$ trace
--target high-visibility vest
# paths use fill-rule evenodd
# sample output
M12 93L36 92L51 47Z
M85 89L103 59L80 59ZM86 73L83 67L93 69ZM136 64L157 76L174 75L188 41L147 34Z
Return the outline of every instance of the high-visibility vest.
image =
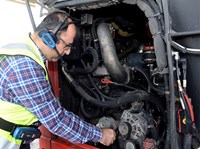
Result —
M48 81L48 76L47 71L40 53L39 51L30 39L27 39L21 43L9 44L1 48L0 49L0 60L1 58L5 58L8 56L12 56L21 55L29 57L32 59L41 66L44 70L46 74L46 78ZM17 104L11 103L6 101L2 101L0 98L0 116L1 118L13 123L21 125L30 125L39 120L35 117L32 113L22 106ZM22 141L23 140L18 140L14 138L9 134L11 133L1 129L0 130L0 141L1 139L0 145L0 147L2 143L6 144L6 142L2 142L2 139L5 139L7 142L7 146L13 146L14 148L18 148ZM14 147L14 145L15 145L17 146Z

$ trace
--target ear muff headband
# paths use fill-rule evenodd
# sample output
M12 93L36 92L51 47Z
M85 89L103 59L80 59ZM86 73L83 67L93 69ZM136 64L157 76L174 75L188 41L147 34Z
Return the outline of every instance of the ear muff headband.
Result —
M59 22L59 23L55 28L52 33L55 35L56 35L58 31L59 31L62 26L66 21L69 17L70 16L66 15L63 21ZM66 28L68 25L69 24L66 24Z

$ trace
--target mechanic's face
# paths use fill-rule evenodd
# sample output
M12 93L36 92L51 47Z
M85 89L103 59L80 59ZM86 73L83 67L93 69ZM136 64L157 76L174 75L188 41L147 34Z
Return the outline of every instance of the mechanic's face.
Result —
M61 33L58 37L58 41L56 45L57 51L58 51L60 55L58 55L58 53L54 50L52 55L50 59L50 61L54 61L54 62L58 60L61 57L59 56L69 55L71 51L71 46L74 40L76 33L76 28L74 24L70 24L68 27L67 31Z

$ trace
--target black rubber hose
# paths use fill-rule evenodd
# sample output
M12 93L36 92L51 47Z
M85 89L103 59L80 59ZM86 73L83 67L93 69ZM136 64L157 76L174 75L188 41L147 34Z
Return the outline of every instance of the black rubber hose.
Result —
M191 149L192 143L192 135L190 134L184 134L183 139L183 149Z
M166 131L166 136L164 149L170 149L170 122L169 124L170 119L170 115L169 112L170 114L169 108L170 104L169 100L166 100L166 117L165 115L166 119L166 128L167 126ZM165 89L166 93L169 92L169 87L168 82L169 80L167 75L164 75L164 81ZM166 94L166 99L169 99L169 94Z
M147 81L149 88L150 89L151 89L157 92L162 94L163 95L164 95L164 91L162 90L157 89L151 82L150 80L147 72L141 68L137 67L134 67L133 71L134 70L135 70L139 72L144 76ZM150 92L150 90L147 91Z
M87 101L95 105L102 107L107 107L109 108L118 107L132 102L135 101L149 100L149 94L147 92L140 90L133 91L131 92L127 92L120 97L117 97L116 100L112 101L101 101L96 99L91 96L80 86L78 82L74 80L72 76L65 70L66 64L63 60L62 62L62 70L67 80L77 92L77 93Z
M95 83L90 75L91 74L87 74L88 77L93 86L99 95L103 98L110 100L114 100L116 99L108 96L107 96L101 92ZM85 69L86 67L86 66L84 62L82 60L82 65L83 65Z
M89 74L87 75L93 86L99 95L104 98L108 100L115 100L115 98L110 97L102 93L96 85L90 75Z
M92 47L88 47L85 52L85 54L91 54L93 58L93 61L92 66L81 68L75 68L71 70L69 70L69 72L81 74L88 74L93 72L97 67L99 63L99 59L97 51L93 48Z
M94 98L89 95L85 92L86 91L82 89L76 81L72 81L71 84L74 88L79 94L81 96L86 100L91 103L98 106L108 108L112 108L121 106L135 101L149 100L149 96L146 92L139 90L130 92L126 92L125 94L120 97L116 98L116 100L105 101L101 101Z
M197 132L193 134L192 141L192 146L194 149L198 149L200 145L200 133Z
M102 101L91 96L80 86L78 82L74 80L72 76L65 70L66 64L63 60L62 65L62 70L67 80L72 86L79 94L81 96L87 101L95 105L102 107L106 107L110 108L117 107L133 102L138 101L147 101L151 102L159 107L159 108L163 114L164 116L165 114L164 110L164 106L157 97L154 96L149 94L145 91L140 90L136 90L127 92L120 97L112 98L116 100L104 101Z

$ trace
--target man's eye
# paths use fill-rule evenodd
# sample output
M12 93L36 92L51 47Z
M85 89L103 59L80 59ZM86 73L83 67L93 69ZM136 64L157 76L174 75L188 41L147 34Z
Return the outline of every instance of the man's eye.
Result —
M71 48L72 44L66 44L66 46L65 47L69 49Z
M67 48L71 48L71 45L66 45Z

